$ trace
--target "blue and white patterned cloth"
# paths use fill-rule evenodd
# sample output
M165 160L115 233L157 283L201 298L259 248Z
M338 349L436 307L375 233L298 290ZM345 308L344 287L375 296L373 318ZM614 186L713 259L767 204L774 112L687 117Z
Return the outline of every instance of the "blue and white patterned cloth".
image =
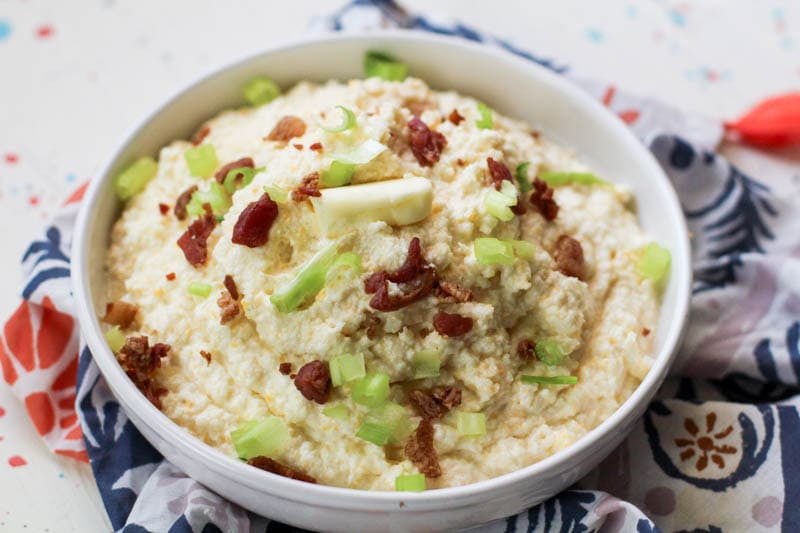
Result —
M722 132L714 121L686 115L663 105L614 90L612 86L574 78L567 67L554 60L544 60L472 28L454 22L408 14L390 1L356 1L316 25L341 30L402 26L457 36L498 46L566 75L622 116L657 158L677 188L693 235L695 280L690 329L671 376L628 439L577 487L523 513L481 527L481 531L709 531L800 531L800 389L800 195L790 190L788 176L775 176L769 186L740 172L714 151ZM193 481L166 460L136 431L113 397L86 347L79 356L77 407L88 456L113 527L116 531L203 532L288 531L292 528L252 515ZM40 242L34 243L24 265L32 288L23 292L26 299L46 293L55 295L61 309L70 312L69 290L62 275L42 278L42 269L69 268L68 248L75 214L73 206ZM49 254L44 262L37 259L41 253Z

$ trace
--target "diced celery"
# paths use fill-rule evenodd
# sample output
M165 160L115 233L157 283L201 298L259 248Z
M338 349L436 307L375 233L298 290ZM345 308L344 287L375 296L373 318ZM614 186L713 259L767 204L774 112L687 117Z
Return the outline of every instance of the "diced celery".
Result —
M231 438L235 449L239 457L246 460L259 456L272 456L280 452L286 445L289 437L288 430L280 419L274 416L269 416L264 419L244 422L235 430L231 432Z
M441 360L440 352L433 350L421 350L414 355L413 359L414 373L414 377L418 379L438 376L440 374Z
M528 175L528 169L531 162L523 162L517 166L515 173L516 179L520 187L521 192L529 192L532 188L532 184Z
M192 176L207 178L211 176L218 165L218 158L214 146L209 143L205 143L189 149L184 152L184 156Z
M259 106L269 102L281 95L281 89L273 80L263 77L256 77L247 82L243 88L243 93L246 101L253 106Z
M561 347L556 341L549 339L540 339L535 344L535 351L538 358L545 364L549 366L556 366L562 363L565 356Z
M196 190L187 206L187 213L193 216L201 216L204 212L203 204L209 204L214 214L218 216L222 216L227 213L232 204L229 196L222 185L215 181L209 183L209 190Z
M516 205L517 201L518 193L516 188L511 182L507 180L503 180L501 184L501 188L499 192L511 199L514 202L510 205Z
M478 263L488 265L495 264L512 265L515 259L512 245L508 242L499 239L488 237L481 237L474 240L474 251L476 259Z
M245 167L239 167L228 171L223 181L223 185L226 192L232 194L237 190L250 184L256 175L264 170L264 167L255 168Z
M508 207L515 204L517 200L510 198L501 192L491 189L484 195L484 205L488 213L499 220L506 222L511 221L514 217L514 212Z
M570 184L589 185L610 185L610 183L597 177L594 174L582 172L542 172L539 176L540 179L546 182L549 186L554 187Z
M410 474L397 476L395 479L395 491L418 492L426 490L426 479L424 475L420 473Z
M329 271L329 275L332 275L339 267L350 268L356 275L360 275L362 271L361 257L357 254L351 251L338 254Z
M324 286L328 271L336 256L337 243L332 243L320 251L299 269L292 280L275 290L269 300L280 312L287 313L293 311L315 296Z
M514 254L517 258L522 259L527 261L533 258L536 250L536 246L529 242L521 240L509 240L510 243L513 249Z
M208 297L212 290L212 286L207 283L198 281L194 281L189 284L187 289L190 294L204 298Z
M270 199L279 204L284 204L288 202L289 195L288 195L287 191L276 186L264 186L264 191L269 195Z
M380 372L370 374L366 375L354 383L352 390L352 399L357 403L370 407L376 407L381 405L387 401L390 390L389 376L386 373Z
M366 77L378 77L388 81L402 81L407 77L408 71L408 67L404 64L395 60L392 56L381 52L373 51L368 51L364 57L364 69Z
M355 436L382 447L390 442L400 441L408 435L411 429L410 420L404 408L396 403L387 402L380 406L372 409L367 414L357 432Z
M158 169L158 165L151 157L143 157L138 159L117 176L115 183L115 191L119 199L126 200L142 191L149 181L157 174Z
M367 139L352 150L348 152L337 154L331 157L337 161L357 165L362 165L370 162L386 150L388 147L372 139Z
M340 403L326 407L322 411L323 415L335 419L343 420L348 418L350 414L349 408L344 404Z
M482 413L470 413L460 411L456 413L456 421L458 433L463 436L480 436L486 434L486 416Z
M670 251L653 242L648 244L641 249L637 266L640 276L653 282L656 287L660 287L670 271L671 261L671 256Z
M480 118L476 122L476 126L480 129L493 129L493 110L482 102L478 102L477 105L478 112L480 113Z
M105 337L109 346L113 353L117 354L124 345L126 341L126 338L120 327L115 325L110 329L105 332Z
M333 386L340 386L345 383L366 376L365 365L363 354L343 354L332 358L329 362L329 369Z
M328 169L323 171L320 177L320 183L327 187L337 187L349 184L355 171L357 165L334 160Z

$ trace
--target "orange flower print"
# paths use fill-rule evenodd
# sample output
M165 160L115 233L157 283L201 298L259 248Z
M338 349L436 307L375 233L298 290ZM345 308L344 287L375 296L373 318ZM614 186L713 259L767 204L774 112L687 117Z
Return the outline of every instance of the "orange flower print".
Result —
M729 425L721 431L714 432L717 419L716 413L712 412L705 415L705 431L701 433L701 429L693 419L687 417L684 421L684 427L691 438L677 438L673 441L677 447L685 449L680 453L680 459L685 462L697 456L695 466L698 471L703 471L708 467L709 459L721 470L726 466L724 456L736 453L737 447L724 444L720 444L716 442L724 439L733 432L733 426Z

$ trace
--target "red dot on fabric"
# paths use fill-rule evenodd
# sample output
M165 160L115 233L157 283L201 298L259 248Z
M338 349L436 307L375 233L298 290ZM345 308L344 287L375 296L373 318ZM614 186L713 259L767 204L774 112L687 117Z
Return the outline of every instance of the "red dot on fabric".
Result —
M19 158L17 154L13 153L6 153L4 157L5 162L9 164L16 164L19 160Z
M4 416L6 412L4 408L2 407L0 407L0 417L2 417Z
M8 464L12 467L18 467L26 465L27 463L24 458L18 455L14 455L8 459Z
M29 201L30 205L34 206L38 205L39 201L39 198L36 196L31 196L29 199Z
M36 30L36 34L39 38L44 39L48 38L52 36L55 30L51 25L42 25Z

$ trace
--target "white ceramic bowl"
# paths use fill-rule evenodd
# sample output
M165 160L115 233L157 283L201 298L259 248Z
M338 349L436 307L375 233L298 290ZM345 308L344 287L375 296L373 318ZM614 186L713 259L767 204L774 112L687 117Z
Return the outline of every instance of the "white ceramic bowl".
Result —
M405 530L450 530L474 525L519 512L540 502L580 479L618 445L637 421L664 378L680 340L687 316L690 282L688 234L676 194L655 160L620 120L579 89L544 68L500 50L456 39L411 32L398 31L373 34L323 36L284 46L253 56L206 76L166 102L127 137L89 187L80 212L73 249L73 280L81 330L107 383L137 428L165 457L210 489L257 513L301 527L338 531ZM97 316L105 304L103 262L111 228L120 208L113 191L113 177L137 156L158 154L158 149L176 139L187 138L206 119L241 102L240 86L254 75L267 75L286 88L298 81L357 78L362 76L362 56L369 48L389 52L409 65L411 73L439 89L452 89L481 99L499 112L522 119L574 150L601 175L631 188L636 197L642 227L672 253L673 266L655 338L655 363L646 378L629 399L607 420L571 446L538 463L506 475L465 486L418 493L371 492L302 483L252 468L210 447L180 428L148 402L122 371L105 342Z

